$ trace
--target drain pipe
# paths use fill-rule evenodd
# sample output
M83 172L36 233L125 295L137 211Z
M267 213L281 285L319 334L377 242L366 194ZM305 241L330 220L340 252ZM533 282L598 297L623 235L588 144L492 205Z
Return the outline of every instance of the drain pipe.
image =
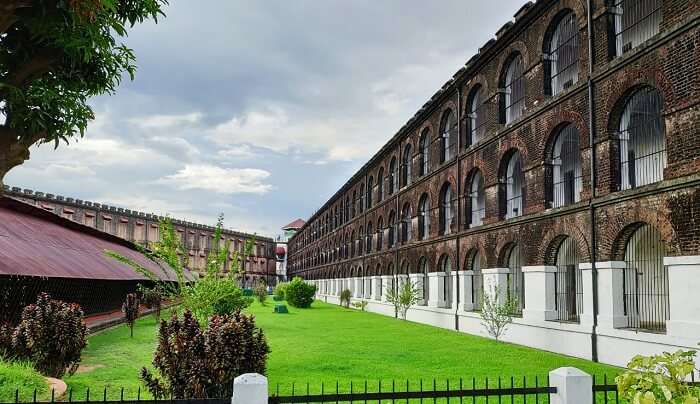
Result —
M591 264L592 290L593 310L592 316L593 322L591 333L591 360L598 363L597 325L598 305L598 277L596 265L596 252L597 248L596 237L596 222L594 200L596 196L596 152L595 137L593 71L594 73L593 30L592 0L587 0L587 24L588 46L588 72L587 83L589 134L589 145L591 152L590 160L591 180L591 193L589 201L590 225L591 253L590 252Z
M462 131L462 110L461 106L462 92L461 87L457 86L457 109L456 113L457 119L457 151L456 149L457 178L457 235L461 230L462 215L461 196L462 177L460 160L459 156L462 149L461 135ZM454 312L455 330L459 332L459 316L458 314L460 302L460 280L458 274L460 270L460 239L458 235L455 239L456 245L456 256L454 273L455 279L455 289L453 292L455 296L454 300L455 304Z

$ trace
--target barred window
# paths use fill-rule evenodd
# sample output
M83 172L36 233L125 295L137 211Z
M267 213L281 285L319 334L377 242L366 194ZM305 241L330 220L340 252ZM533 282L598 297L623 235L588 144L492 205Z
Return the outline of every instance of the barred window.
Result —
M657 34L659 32L662 15L661 6L662 0L616 0L611 10L613 16L613 20L615 45L615 52L616 56L620 56L638 46Z
M556 258L555 287L555 308L557 316L557 320L565 322L579 322L581 313L583 312L583 290L581 270L579 266L581 259L578 249L574 240L570 237L566 237L561 243L558 248Z
M427 239L429 233L430 213L430 204L429 199L427 194L423 194L420 199L419 203L418 218L418 236L421 241Z
M429 299L429 268L427 259L425 257L421 257L419 261L419 273L423 275L423 304L426 305Z
M649 87L644 87L632 95L626 104L620 120L619 130L620 172L620 189L629 189L663 180L663 171L667 164L665 141L665 126L662 114L663 104L662 97L656 89Z
M388 238L389 248L394 248L396 245L396 215L394 211L392 210L389 215L388 230Z
M550 197L550 202L553 207L560 207L580 201L580 193L582 189L582 177L579 142L579 135L578 131L573 124L569 124L560 130L555 141L552 153L552 191Z
M401 239L404 244L411 241L412 236L412 225L411 208L409 203L405 203L402 210L401 219Z
M419 161L418 159L419 167L419 175L422 176L426 175L430 170L430 131L426 127L423 131L420 137L419 144Z
M373 226L371 221L367 224L366 241L366 251L368 254L372 252L372 244L374 231Z
M469 140L469 145L474 145L484 138L486 131L486 108L487 106L484 92L481 86L477 85L472 91L469 97L468 102Z
M450 109L444 112L441 123L440 138L440 162L443 163L452 159L454 154L453 150L456 142L456 127L457 123L453 113Z
M440 228L440 235L446 235L450 234L452 230L454 206L452 189L449 183L443 184L440 194L440 204L439 208Z
M507 252L506 259L509 271L507 275L507 296L515 302L512 314L515 315L522 315L522 311L524 307L524 278L522 270L522 261L520 248L518 244L513 244Z
M477 170L473 176L469 187L470 207L469 218L471 227L479 226L483 224L483 219L485 216L485 202L484 181L480 171Z
M373 192L374 184L374 180L372 176L371 175L368 179L367 183L367 187L366 206L369 210L372 206Z
M515 54L508 65L503 76L502 82L501 113L503 122L507 124L512 122L521 116L524 110L525 104L525 93L524 66L521 54Z
M383 246L383 234L384 230L383 225L383 219L380 217L377 223L377 236L376 251L381 251Z
M474 249L471 259L471 266L466 269L473 271L472 278L472 285L471 283L472 291L471 296L474 311L480 311L482 307L484 289L483 276L481 271L486 265L485 259L478 249Z
M519 152L515 152L510 158L507 168L506 179L506 219L517 217L522 215L523 209L524 181L524 177L522 169L521 160Z
M356 195L356 191L353 191L352 195L351 206L351 218L354 218L356 215L356 202L357 200Z
M404 149L403 157L402 161L401 178L401 182L403 186L409 185L411 181L412 162L411 149L411 145L406 145Z
M442 278L442 282L443 294L445 303L445 307L450 307L452 300L452 260L448 254L443 254L440 259L439 264L440 270L446 275Z
M360 191L358 207L359 209L359 213L363 213L364 209L365 201L365 185L364 183L360 185Z
M377 181L377 199L379 203L383 200L384 182L384 171L383 167L381 167L378 174Z
M392 157L389 168L389 183L388 192L391 196L398 188L398 173L397 166L396 157Z
M548 40L547 49L545 49L545 80L546 86L545 91L547 94L556 95L567 89L577 82L579 71L578 63L579 55L579 43L578 30L576 16L573 12L568 11L556 19Z

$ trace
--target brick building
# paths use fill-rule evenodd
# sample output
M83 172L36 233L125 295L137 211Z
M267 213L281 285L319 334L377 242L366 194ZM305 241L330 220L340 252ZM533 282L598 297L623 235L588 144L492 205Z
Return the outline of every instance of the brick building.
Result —
M289 242L288 272L318 284L320 296L333 303L343 288L351 289L355 298L369 300L369 310L393 315L393 309L385 301L385 290L409 279L423 289L424 301L409 312L409 319L483 335L479 313L484 294L513 298L518 304L506 340L619 365L625 364L632 355L682 347L696 348L700 327L700 207L700 2L681 0L542 0L525 4L427 103L329 200L305 224Z
M142 245L159 240L159 221L164 217L156 215L108 205L15 187L6 187L3 195L36 206L60 216L82 224ZM275 271L276 262L275 255L275 243L273 239L227 229L224 228L222 238L230 241L231 252L236 251L242 252L246 240L255 236L255 245L249 258L240 264L246 269L246 282L249 286L254 280L262 278L273 284L276 278ZM182 239L185 246L188 250L190 269L197 271L204 269L213 240L215 227L180 220L173 217L173 225L176 232ZM228 262L226 268L231 268Z

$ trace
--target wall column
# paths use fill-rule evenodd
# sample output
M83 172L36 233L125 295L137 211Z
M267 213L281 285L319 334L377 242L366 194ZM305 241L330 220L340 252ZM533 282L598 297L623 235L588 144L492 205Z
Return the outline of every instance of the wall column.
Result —
M555 299L555 292L556 288L555 279L557 270L556 266L523 266L522 270L524 278L524 287L525 299L527 305L523 312L523 320L541 321L552 320L557 318Z
M423 280L424 274L412 273L409 276L409 280L414 286L416 288L422 292L424 289ZM426 304L425 300L421 298L417 303L417 305L424 305Z
M664 264L668 270L668 285L670 318L667 322L667 334L682 337L687 337L700 335L700 300L697 296L700 286L700 256L680 256L678 257L664 257Z
M433 307L446 307L447 303L445 300L444 287L444 283L446 279L446 272L431 272L428 274L429 290L429 295L428 306Z
M462 310L467 311L473 311L474 306L472 302L473 301L472 294L472 286L474 271L472 270L467 270L465 271L458 271L457 275L459 278L459 298Z
M382 285L381 276L373 276L372 279L373 284L372 291L372 299L377 300L377 301L381 299L382 291Z
M393 275L382 275L382 299L380 299L384 302L387 302L387 291L392 289L394 286L394 279Z
M627 320L624 314L624 303L623 282L624 270L627 264L623 261L607 261L605 262L596 262L596 267L598 275L598 298L599 302L598 323L599 327L604 328L613 328L622 327L627 324ZM591 263L580 263L581 272L590 272L591 267Z
M510 271L510 268L488 268L482 270L484 291L484 296L488 296L492 299L496 299L500 303L505 302L507 298L508 288L507 276ZM498 296L496 296L496 291L498 291Z
M363 278L364 286L364 294L363 298L366 299L370 299L372 294L372 277L367 276Z

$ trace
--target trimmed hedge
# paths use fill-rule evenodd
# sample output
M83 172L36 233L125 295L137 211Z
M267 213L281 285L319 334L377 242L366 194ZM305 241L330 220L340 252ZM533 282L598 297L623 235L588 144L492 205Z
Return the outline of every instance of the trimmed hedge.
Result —
M293 307L302 308L309 308L313 301L317 286L306 283L301 277L295 277L287 286L285 292L287 302Z

